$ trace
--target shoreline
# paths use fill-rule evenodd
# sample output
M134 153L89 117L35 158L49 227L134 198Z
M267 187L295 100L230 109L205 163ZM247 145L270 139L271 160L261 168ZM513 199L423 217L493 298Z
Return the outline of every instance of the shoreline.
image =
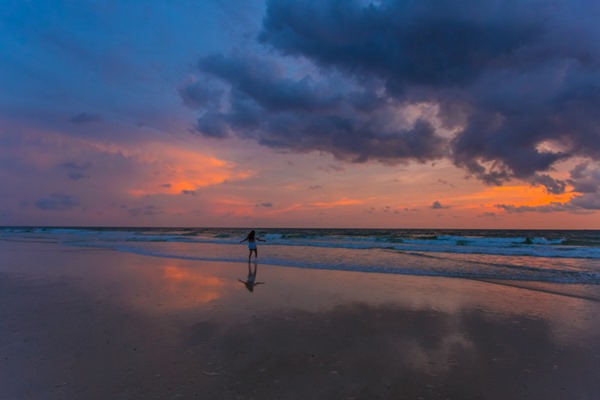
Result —
M251 293L238 281L247 275L247 264L165 259L100 249L66 247L59 244L0 242L0 317L5 323L0 336L0 378L7 399L66 398L206 398L211 399L384 398L587 399L600 392L600 323L596 321L600 305L594 300L502 284L465 279L316 270L258 264L257 280L266 282Z

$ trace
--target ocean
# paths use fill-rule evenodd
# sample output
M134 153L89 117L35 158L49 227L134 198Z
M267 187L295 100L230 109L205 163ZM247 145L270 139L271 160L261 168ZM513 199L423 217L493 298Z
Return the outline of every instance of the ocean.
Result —
M290 267L408 275L432 276L592 285L600 285L600 231L548 230L450 230L428 229L293 229L270 228L255 230L265 243L259 242L258 263L263 264ZM247 262L248 252L246 243L240 244L250 230L246 228L76 228L54 227L1 227L0 241L38 241L58 243L65 246L105 248L155 257L195 260L234 262Z

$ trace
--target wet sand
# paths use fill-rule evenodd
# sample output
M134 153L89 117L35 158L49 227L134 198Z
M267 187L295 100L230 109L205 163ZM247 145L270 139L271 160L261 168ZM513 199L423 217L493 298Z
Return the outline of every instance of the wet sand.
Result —
M520 282L483 282L470 280L313 270L257 265L257 281L266 282L250 292L237 279L246 280L248 264L205 262L155 258L96 249L72 248L46 243L0 242L0 399L468 399L596 399L600 394L600 305L595 287L560 286L556 291Z

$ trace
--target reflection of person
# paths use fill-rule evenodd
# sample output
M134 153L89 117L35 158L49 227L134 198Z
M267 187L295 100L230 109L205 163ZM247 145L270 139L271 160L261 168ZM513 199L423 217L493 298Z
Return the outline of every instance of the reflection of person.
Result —
M241 279L237 279L245 285L248 290L248 291L253 292L255 286L260 285L258 284L263 284L266 282L256 282L257 268L257 264L255 261L254 266L254 270L252 270L250 262L248 262L248 272L247 281L242 281Z
M255 254L255 261L257 257L257 248L256 241L259 241L266 242L266 240L261 239L257 237L254 230L252 230L247 236L245 239L240 241L240 243L245 242L243 241L248 241L249 254L248 261L250 262L251 257L253 251Z

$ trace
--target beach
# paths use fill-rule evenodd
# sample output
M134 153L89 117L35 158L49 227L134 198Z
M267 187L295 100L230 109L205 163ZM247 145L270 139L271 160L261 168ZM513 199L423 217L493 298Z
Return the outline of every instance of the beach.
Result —
M0 382L2 399L401 399L596 399L600 391L600 304L596 285L551 285L534 283L296 268L256 263L256 282L265 282L251 292L241 283L248 275L248 263L177 259L134 254L101 248L69 247L58 243L4 240L0 242Z

